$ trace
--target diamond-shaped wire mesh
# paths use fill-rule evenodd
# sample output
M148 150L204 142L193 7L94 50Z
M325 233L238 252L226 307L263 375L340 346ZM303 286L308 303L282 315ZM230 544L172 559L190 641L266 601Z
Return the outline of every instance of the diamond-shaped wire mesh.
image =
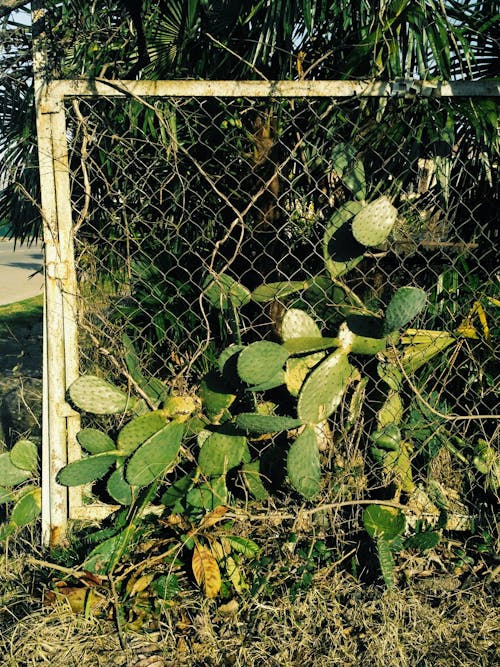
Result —
M476 515L487 480L472 466L470 448L481 439L493 445L498 438L498 342L500 333L496 247L498 243L498 161L492 162L468 120L473 109L482 114L491 101L427 99L263 99L206 97L155 99L75 99L67 108L79 297L81 371L100 374L109 370L122 385L128 373L123 360L126 334L134 346L143 373L164 380L168 385L194 387L227 345L264 339L279 340L281 320L286 308L302 308L318 322L324 336L335 336L346 316L355 313L382 317L393 294L402 286L421 287L427 292L427 306L408 327L453 335L446 346L402 382L404 436L416 485L433 478L435 499L441 493L466 516ZM387 483L387 472L368 465L366 458L385 386L378 377L376 356L351 355L358 371L369 378L359 413L352 418L351 389L333 419L333 444L327 458L334 489L356 498ZM370 247L354 239L350 224L332 234L332 220L346 202L372 201L387 196L397 208L398 218L388 238ZM331 261L345 263L359 257L353 268L332 278ZM264 299L260 286L286 282ZM397 348L409 341L394 338Z

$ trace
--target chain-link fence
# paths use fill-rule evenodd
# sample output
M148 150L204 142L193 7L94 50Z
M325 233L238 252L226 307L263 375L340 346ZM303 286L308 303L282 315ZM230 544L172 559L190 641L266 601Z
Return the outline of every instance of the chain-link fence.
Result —
M74 96L65 102L77 288L80 372L104 376L133 393L145 394L137 377L161 379L171 393L197 392L202 376L216 366L220 353L231 344L244 345L260 340L281 341L283 316L292 309L309 314L325 337L336 337L343 322L362 340L382 338L383 316L395 293L404 285L426 290L426 306L382 347L364 349L349 355L356 370L330 423L322 454L328 501L411 496L417 521L419 501L438 517L445 511L448 529L469 529L498 487L498 342L500 333L497 249L498 239L498 161L483 145L496 99L409 95L325 96L318 81L318 96L249 96L234 89L229 96L208 92L194 96ZM352 220L366 204L383 198L397 209L397 217L384 233L383 213L369 223L368 233L356 233ZM294 399L277 387L253 395L275 411L294 410ZM397 447L373 437L392 424L399 431ZM381 368L392 360L398 380L384 380ZM397 418L382 416L391 399Z

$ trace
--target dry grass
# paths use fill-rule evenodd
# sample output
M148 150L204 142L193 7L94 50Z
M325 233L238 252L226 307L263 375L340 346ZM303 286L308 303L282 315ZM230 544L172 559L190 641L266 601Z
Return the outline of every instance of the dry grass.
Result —
M73 614L64 603L49 607L42 607L40 573L27 568L24 557L3 557L0 586L0 619L2 630L0 645L0 664L4 667L32 667L46 665L53 667L181 667L185 666L286 667L317 667L341 665L347 667L492 667L500 664L500 619L498 589L485 578L478 580L471 575L465 585L455 578L435 576L417 580L404 590L390 592L375 586L362 586L344 572L330 569L316 576L313 587L292 599L286 593L286 581L275 598L240 599L236 609L227 609L216 601L205 600L195 592L189 593L163 615L151 633L125 635L125 650L121 648L114 624L108 619Z

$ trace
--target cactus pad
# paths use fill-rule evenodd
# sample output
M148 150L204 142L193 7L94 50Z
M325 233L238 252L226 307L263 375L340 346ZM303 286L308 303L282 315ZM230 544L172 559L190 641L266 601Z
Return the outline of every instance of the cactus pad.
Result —
M321 474L319 454L316 432L313 427L307 426L297 438L290 448L287 459L287 470L290 483L298 492L306 498L310 499L317 495L320 490Z
M399 330L404 327L416 316L422 311L425 306L427 297L425 291L419 288L409 287L401 287L394 294L386 310L384 330L386 334Z
M358 242L366 246L377 246L384 242L388 237L397 218L397 210L385 195L379 198L365 205L355 216L352 223L352 231L354 236Z
M56 479L59 484L66 486L77 486L91 482L102 478L117 459L117 454L111 454L106 452L104 453L96 454L70 463L59 471Z
M291 308L286 311L283 317L281 328L281 334L283 341L295 338L309 337L310 338L321 338L321 332L316 322L304 310Z
M22 470L13 464L10 458L9 452L0 453L0 479L3 485L8 486L14 486L23 482L31 477L31 472L27 470Z
M311 373L306 380L299 395L297 407L297 416L305 422L316 424L328 418L339 405L345 392L351 377L352 369L347 357L341 350L337 350L318 365Z
M279 344L267 341L257 341L242 350L238 358L237 367L239 377L246 383L250 385L259 385L273 378L283 366L289 355L287 351Z
M204 441L199 453L198 460L198 464L202 473L208 477L213 476L220 475L237 466L242 462L246 444L246 437L239 435L214 432Z
M127 506L131 504L133 497L131 486L127 482L124 477L124 471L122 466L119 466L110 476L107 483L107 491L113 500L123 505Z
M10 458L12 463L18 468L24 471L29 471L33 472L36 471L38 464L38 447L32 442L25 439L21 439L15 443L10 452Z
M41 512L41 506L42 502L41 497L41 488L34 488L21 496L14 506L10 516L10 525L17 527L23 527L35 521Z
M99 377L91 375L84 375L75 380L69 389L69 395L73 403L81 410L95 414L119 414L134 409L138 403L137 400L131 397L113 385Z
M119 433L117 439L117 444L118 448L123 455L127 456L136 450L139 446L164 427L168 420L165 415L163 410L156 410L137 417L133 419L124 426Z
M91 454L96 454L116 449L115 448L115 444L111 438L105 433L97 429L91 428L87 428L79 431L76 436L77 440L81 447Z
M242 413L237 416L236 421L237 426L241 429L249 432L258 434L273 433L284 431L296 428L302 425L303 420L285 416L266 415L253 413Z
M128 462L126 470L126 479L132 486L145 486L167 473L175 463L179 452L184 432L184 425L177 421L172 421L159 430L141 445L134 453Z

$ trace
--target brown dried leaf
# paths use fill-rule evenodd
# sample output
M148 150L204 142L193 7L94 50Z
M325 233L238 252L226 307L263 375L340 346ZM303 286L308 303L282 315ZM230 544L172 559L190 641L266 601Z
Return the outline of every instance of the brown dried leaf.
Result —
M215 598L220 591L221 583L221 577L219 568L217 562L212 553L207 547L199 544L195 544L192 561L192 568L194 576L198 584L202 588L207 598Z

